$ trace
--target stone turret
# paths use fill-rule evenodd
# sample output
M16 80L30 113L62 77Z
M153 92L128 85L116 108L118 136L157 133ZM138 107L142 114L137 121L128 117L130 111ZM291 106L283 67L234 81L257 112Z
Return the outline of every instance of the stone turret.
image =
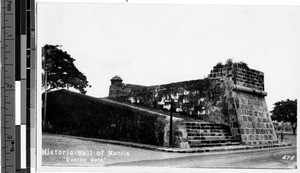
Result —
M117 75L115 76L111 79L111 85L116 85L121 86L122 85L122 81L123 81L120 76Z
M109 97L116 97L120 96L120 94L119 90L123 89L122 88L123 83L122 83L123 81L121 77L117 75L115 76L110 80L111 82L111 84L109 90Z

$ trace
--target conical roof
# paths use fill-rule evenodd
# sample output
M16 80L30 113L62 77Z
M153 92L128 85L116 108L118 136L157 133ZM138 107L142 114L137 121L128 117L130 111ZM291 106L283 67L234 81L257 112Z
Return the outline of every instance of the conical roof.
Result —
M113 81L122 81L121 77L117 75L115 76L111 79L111 81L115 80Z

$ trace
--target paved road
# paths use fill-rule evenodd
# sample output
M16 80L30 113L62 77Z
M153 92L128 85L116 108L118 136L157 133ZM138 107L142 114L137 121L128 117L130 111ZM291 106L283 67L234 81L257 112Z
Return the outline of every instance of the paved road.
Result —
M104 166L108 164L137 161L144 160L176 158L184 156L190 156L190 154L161 152L130 147L122 146L90 141L77 139L70 137L57 135L43 134L42 137L42 150L43 148L42 164L46 166L55 165L65 165L88 166ZM82 153L83 150L86 154L84 156ZM55 154L55 150L58 152ZM54 153L51 155L51 151ZM78 154L81 152L81 155Z
M243 151L211 153L168 153L122 146L101 143L97 142L81 140L70 137L64 137L57 135L44 134L43 137L43 148L44 154L42 158L43 165L47 166L54 165L59 166L57 165L90 166L157 166L180 167L184 167L193 168L197 167L214 168L216 167L221 168L295 168L297 159L296 154L296 148L295 146L282 149L274 149L250 151ZM286 159L289 157L287 156L295 156L292 158ZM86 155L82 155L84 151Z
M296 155L296 148L294 147L283 149L276 149L260 151L253 151L238 153L240 152L226 153L202 154L203 155L180 157L182 158L175 158L155 160L149 160L121 163L110 164L109 166L162 166L176 167L195 168L296 168L296 164L297 160ZM287 160L288 156L294 156ZM287 156L284 158L285 154Z

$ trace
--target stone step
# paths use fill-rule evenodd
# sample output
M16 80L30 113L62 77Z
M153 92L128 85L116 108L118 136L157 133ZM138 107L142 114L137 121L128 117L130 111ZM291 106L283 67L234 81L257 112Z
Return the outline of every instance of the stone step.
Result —
M210 125L220 125L216 123L206 122L200 122L194 121L192 122L185 122L185 124L190 125L196 125L194 124L198 125L196 124Z
M232 136L188 136L188 141L197 140L209 140L207 141L216 140L232 140L236 139Z
M193 144L190 144L190 147L209 147L222 146L237 145L241 145L241 143L239 142L228 142L226 143L220 143L206 144L197 143Z
M230 133L230 131L226 129L187 129L187 132L190 133Z
M231 133L202 133L192 132L188 132L188 136L232 136Z
M191 145L192 143L194 144L198 143L203 144L203 143L208 144L221 143L236 142L240 142L236 139L220 139L222 140L216 139L218 140L188 140L188 141Z
M191 126L204 127L229 127L223 124L219 124L209 123L195 122L186 122L185 124L186 126L190 126L191 128Z
M211 129L225 129L229 130L229 127L227 126L186 126L187 129L201 129L205 130L206 128L206 130Z
M236 145L241 145L240 141L235 139L232 135L229 127L225 125L221 124L217 124L198 122L189 122L185 123L187 129L188 137L188 141L191 147L200 147L211 146L209 147L215 146Z

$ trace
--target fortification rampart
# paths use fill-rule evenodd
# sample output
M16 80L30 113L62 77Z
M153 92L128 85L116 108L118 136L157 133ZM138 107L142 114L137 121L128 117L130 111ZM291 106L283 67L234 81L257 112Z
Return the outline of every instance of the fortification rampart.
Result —
M72 135L77 136L115 140L132 142L162 146L167 146L165 130L170 118L165 115L141 109L138 109L132 106L121 104L111 101L92 97L62 89L48 93L47 102L47 122L50 126L48 128L44 128L43 131L51 133ZM177 127L181 119L179 118L173 118L174 123ZM174 127L174 130L179 129Z
M165 104L165 100L173 99L175 102L176 112L202 120L217 123L224 124L229 126L233 136L244 144L249 144L253 145L258 144L274 143L278 142L274 128L268 110L265 99L267 94L264 90L264 73L250 68L244 63L234 63L230 62L225 64L217 64L210 73L207 78L153 86L144 86L125 84L118 82L110 86L110 93L109 98L141 105L148 107L159 109L170 109L169 104Z

